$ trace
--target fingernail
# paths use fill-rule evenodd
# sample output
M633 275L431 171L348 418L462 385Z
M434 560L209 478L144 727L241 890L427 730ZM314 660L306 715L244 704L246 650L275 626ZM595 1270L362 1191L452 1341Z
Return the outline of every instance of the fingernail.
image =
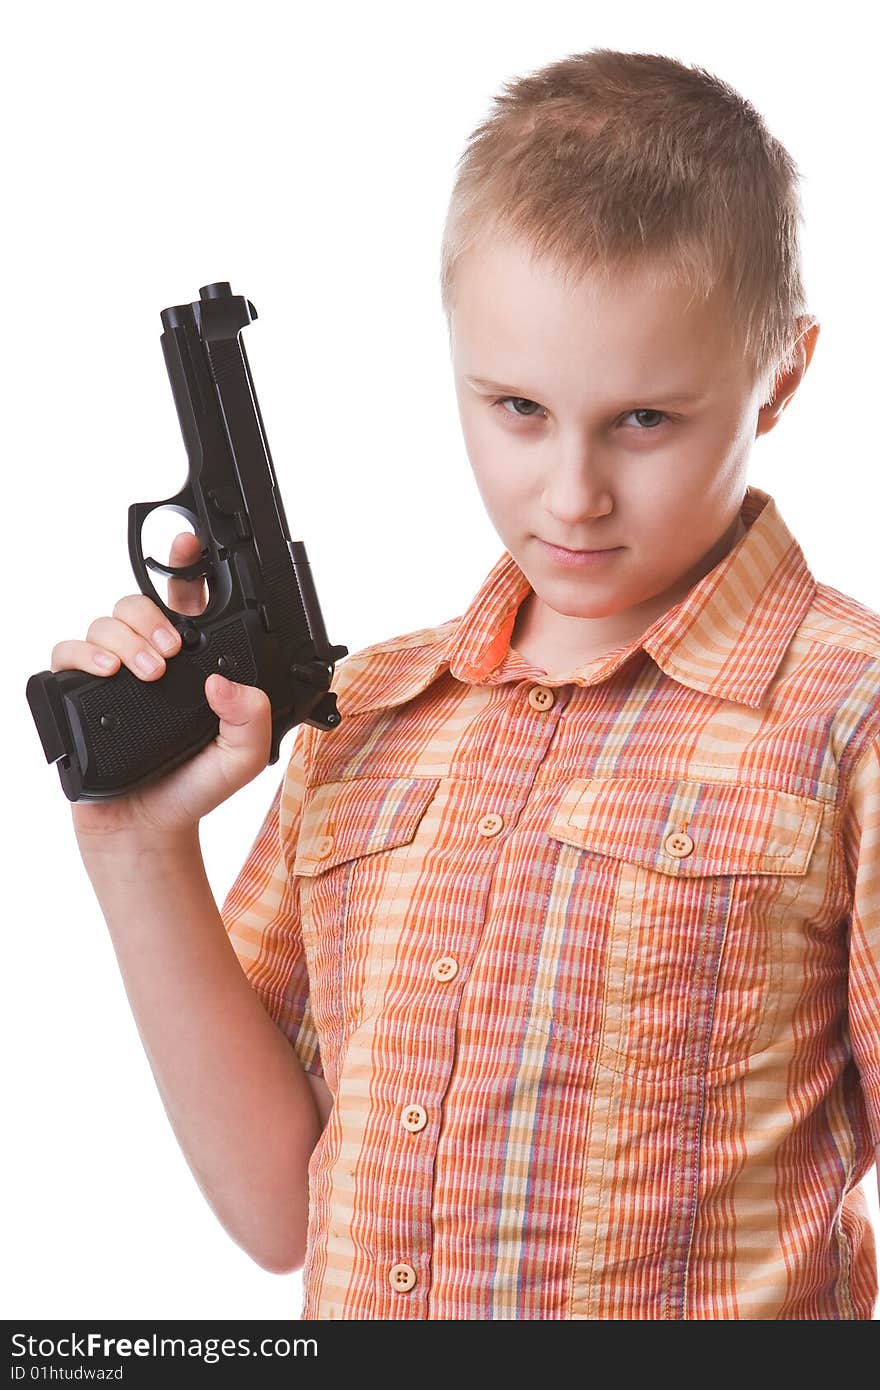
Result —
M99 666L108 669L116 665L116 657L109 653L105 652L94 653L93 661Z
M157 629L153 635L153 643L162 651L168 653L172 651L176 645L175 638L168 629Z
M135 662L145 674L149 674L158 669L160 662L150 654L145 651L141 651L136 654Z

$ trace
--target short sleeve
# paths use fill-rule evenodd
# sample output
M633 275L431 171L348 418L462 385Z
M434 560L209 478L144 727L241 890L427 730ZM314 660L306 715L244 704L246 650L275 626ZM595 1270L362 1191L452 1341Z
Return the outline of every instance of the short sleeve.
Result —
M850 883L853 887L850 931L848 1001L851 1047L859 1073L873 1145L880 1145L880 735L876 735L861 754L851 773L844 819L844 844Z
M299 883L290 872L299 830L305 784L304 747L309 726L299 724L288 766L246 859L221 908L221 916L241 966L268 1013L289 1040L307 1073L323 1077L319 1046L310 1008L309 979L301 929Z

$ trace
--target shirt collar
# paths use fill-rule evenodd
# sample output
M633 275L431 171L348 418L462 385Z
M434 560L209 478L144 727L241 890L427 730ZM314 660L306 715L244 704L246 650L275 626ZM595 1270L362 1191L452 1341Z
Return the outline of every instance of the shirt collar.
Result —
M754 486L748 486L739 511L747 531L720 562L692 586L685 598L672 606L631 642L549 684L573 683L591 685L607 679L635 652L643 648L667 675L685 685L715 697L759 708L793 637L813 601L817 586L798 542L786 526L771 495ZM464 683L494 684L513 679L542 679L538 669L510 656L510 639L518 608L532 586L507 549L499 557L463 615L439 627L369 649L380 657L373 680L353 682L351 697L339 695L344 714L397 705L419 694L445 669Z

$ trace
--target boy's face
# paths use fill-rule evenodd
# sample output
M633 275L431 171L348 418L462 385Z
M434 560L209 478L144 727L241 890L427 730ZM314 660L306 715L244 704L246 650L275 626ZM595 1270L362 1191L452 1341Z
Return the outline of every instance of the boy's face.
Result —
M653 291L636 275L604 285L593 277L567 287L546 260L531 260L520 242L496 239L472 247L459 261L449 330L455 383L466 447L480 493L495 528L536 592L526 600L533 637L540 631L550 645L568 651L631 640L686 593L744 535L739 516L752 440L774 424L783 406L760 408L760 391L742 358L728 341L724 301L697 302L684 290ZM612 549L594 564L565 564L550 546L579 550Z

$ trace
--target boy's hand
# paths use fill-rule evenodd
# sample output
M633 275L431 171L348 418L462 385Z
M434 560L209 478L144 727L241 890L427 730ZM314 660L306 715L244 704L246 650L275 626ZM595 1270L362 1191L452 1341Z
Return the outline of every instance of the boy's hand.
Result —
M170 844L195 828L201 818L250 781L267 765L271 746L271 704L262 689L228 681L213 673L205 682L205 697L220 721L219 734L213 742L176 769L143 788L105 802L74 802L70 805L79 842L93 845L107 835L123 832ZM124 596L114 607L113 616L97 618L89 627L85 641L65 640L53 647L50 670L78 669L94 675L113 675L123 662L140 680L153 681L160 678L181 647L180 637L159 607L144 594ZM168 606L181 614L199 614L208 602L204 579L168 580ZM193 563L202 551L198 537L187 531L174 538L169 563L175 567ZM160 634L170 639L164 652Z

